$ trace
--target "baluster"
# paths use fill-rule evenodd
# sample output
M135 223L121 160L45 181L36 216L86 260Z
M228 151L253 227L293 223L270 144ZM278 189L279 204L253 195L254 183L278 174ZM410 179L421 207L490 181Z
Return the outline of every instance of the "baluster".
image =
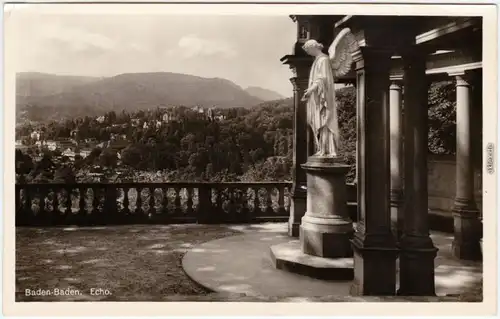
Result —
M193 212L193 190L191 187L187 187L189 188L186 188L187 196L187 209L186 213L187 215L191 215Z
M162 191L163 195L162 204L162 213L164 214L168 214L168 188L163 188Z
M143 213L142 206L142 189L141 187L137 187L136 189L137 193L136 204L136 214L141 214Z
M181 188L177 187L176 186L175 191L176 194L174 203L175 205L175 214L178 215L182 213L181 200L180 194Z
M123 190L124 194L123 205L123 212L125 215L129 215L130 214L129 205L129 199L128 195L129 189L128 187L124 187Z
M156 214L155 201L155 189L154 187L150 187L149 190L150 195L149 202L149 213L150 217L154 216Z
M30 203L30 208L32 209L32 213L35 220L40 223L43 223L44 220L46 220L44 213L44 212L41 207L41 199L40 201L41 194L40 196L41 191L40 186L38 186L32 189L32 200ZM38 212L36 204L38 198Z
M254 201L254 214L255 216L259 216L261 213L260 203L259 194L259 189L258 187L254 187L253 189L255 194Z
M37 187L37 194L38 194L40 199L39 202L39 213L41 218L47 218L48 214L48 209L46 209L45 201L45 197L49 194L48 193L44 188Z
M270 215L274 215L274 210L272 206L273 205L272 200L272 196L273 188L271 187L266 187L266 213Z

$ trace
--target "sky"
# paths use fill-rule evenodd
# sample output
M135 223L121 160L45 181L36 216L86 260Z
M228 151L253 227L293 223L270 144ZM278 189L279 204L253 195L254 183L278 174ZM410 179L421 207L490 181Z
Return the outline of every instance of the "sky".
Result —
M19 13L13 12L7 19L9 35L16 37L12 49L17 59L16 72L40 72L56 74L92 76L111 76L123 73L150 72L171 72L188 74L206 77L217 77L229 79L243 88L250 86L258 86L275 91L285 96L292 96L292 88L289 78L293 75L288 66L282 65L279 59L286 54L290 54L296 37L296 26L288 15L270 16L257 15L237 16L146 14L63 14Z

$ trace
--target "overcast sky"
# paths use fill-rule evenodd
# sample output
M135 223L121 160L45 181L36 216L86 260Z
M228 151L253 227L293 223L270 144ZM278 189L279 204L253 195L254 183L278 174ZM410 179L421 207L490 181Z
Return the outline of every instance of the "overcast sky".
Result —
M274 90L286 96L291 96L292 88L290 83L291 71L279 61L282 56L291 53L296 34L295 24L287 15L275 16L212 16L202 15L196 16L182 15L82 15L72 14L56 15L25 13L10 16L14 32L18 41L14 49L18 58L17 71L33 71L60 74L98 76L107 76L131 72L154 72L165 71L189 74L207 77L220 77L228 79L245 88L249 86L258 86Z

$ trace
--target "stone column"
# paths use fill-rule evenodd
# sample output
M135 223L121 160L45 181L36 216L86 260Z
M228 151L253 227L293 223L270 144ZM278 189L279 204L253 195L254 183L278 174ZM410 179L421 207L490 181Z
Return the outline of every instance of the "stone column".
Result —
M457 258L471 260L480 260L482 256L480 244L481 234L481 224L479 218L480 214L474 198L474 177L473 160L471 150L472 139L471 128L471 93L470 76L463 74L453 74L456 78L456 120L457 124L456 133L457 142L456 151L456 194L453 211L454 225L454 240L452 246L453 253Z
M356 62L357 82L357 148L358 194L358 224L352 243L354 254L354 282L351 288L351 295L394 295L396 291L396 264L397 252L396 243L391 230L390 205L390 142L389 119L389 74L392 51L363 47L353 55Z
M296 66L294 69L295 76L291 79L294 89L294 119L293 154L293 167L292 172L293 184L291 194L291 203L288 230L289 236L295 237L299 237L299 229L302 217L305 215L306 209L307 185L305 171L300 165L306 163L308 155L308 147L307 142L308 132L306 117L307 115L305 102L301 101L301 98L307 88L308 82L308 76L309 68L305 66L301 67Z
M435 295L435 284L434 261L437 251L429 235L428 186L427 156L428 152L428 85L426 77L426 52L414 47L409 47L406 52L402 52L404 71L404 161L404 223L403 234L400 240L400 288L397 294L404 295Z
M403 155L402 142L402 77L391 77L390 94L390 153L391 155L390 160L391 182L390 192L391 214L391 221L393 232L397 239L401 237L403 226L403 220L402 197L403 192L402 187L402 171L403 167L402 162Z

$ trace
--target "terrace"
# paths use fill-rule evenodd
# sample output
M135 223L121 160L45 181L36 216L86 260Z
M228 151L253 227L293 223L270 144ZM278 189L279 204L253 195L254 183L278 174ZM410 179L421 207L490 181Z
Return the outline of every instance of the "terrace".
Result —
M278 270L271 266L267 246L273 242L286 240L286 224L280 223L200 225L192 224L99 226L89 227L21 227L16 229L16 301L270 301L326 301L343 302L380 301L482 301L481 266L452 263L444 248L436 274L437 290L439 297L351 297L344 291L349 282L332 283L312 279ZM82 295L58 297L26 296L25 290L49 287L77 289ZM433 238L440 248L450 244L451 236L441 233L434 233ZM97 287L107 288L112 294L91 294L90 290ZM235 275L235 259L246 262ZM248 249L240 249L239 240L245 240ZM206 272L214 262L218 265L210 272ZM190 277L202 283L203 287L193 281ZM275 285L278 280L287 285ZM197 266L200 261L204 262L204 267ZM272 284L265 286L266 280ZM222 253L210 253L216 250ZM219 278L219 283L213 280Z
M101 300L154 301L164 300L277 301L293 301L300 297L312 301L363 301L380 300L374 297L354 298L345 291L350 281L333 283L284 272L270 266L272 262L269 257L268 246L288 240L286 223L290 213L290 182L276 183L143 183L91 184L34 184L16 185L16 225L16 241L16 301L48 300L47 297L25 296L24 289L35 289L48 284L63 288L74 288L87 293L77 296L67 296L65 300L95 301ZM456 262L449 254L452 238L449 234L433 232L433 239L441 250L436 275L438 299L446 301L480 301L482 297L482 276L481 263ZM348 184L348 201L352 218L356 221L356 185ZM113 291L112 295L90 295L90 287L104 286ZM247 274L258 270L269 277L270 286ZM200 271L200 262L217 265L215 272ZM272 278L286 282L286 292L275 288ZM219 251L230 251L225 254L204 254L187 252L211 252L216 245ZM402 301L420 299L384 297L388 300ZM226 278L218 284L211 280L214 276ZM245 267L235 264L236 260L245 260ZM461 285L452 279L457 276L461 278ZM304 295L300 289L305 286L308 292ZM235 258L223 257L229 253ZM240 282L242 278L247 278L244 284ZM268 266L260 267L263 261Z

